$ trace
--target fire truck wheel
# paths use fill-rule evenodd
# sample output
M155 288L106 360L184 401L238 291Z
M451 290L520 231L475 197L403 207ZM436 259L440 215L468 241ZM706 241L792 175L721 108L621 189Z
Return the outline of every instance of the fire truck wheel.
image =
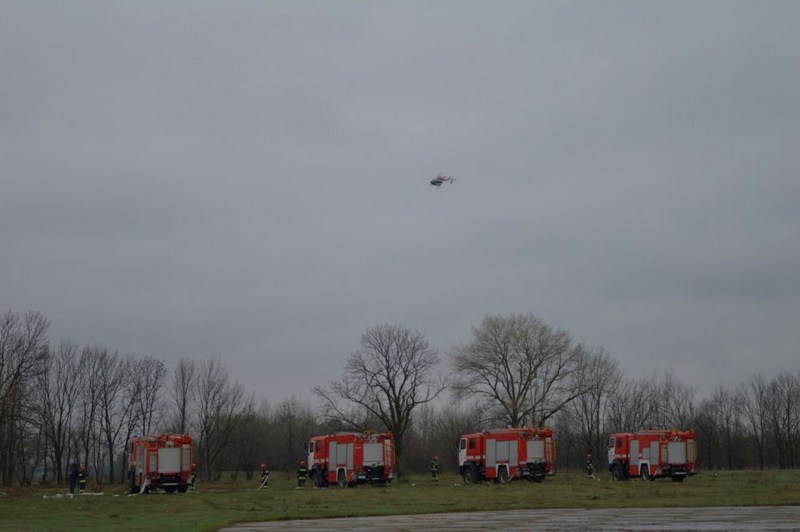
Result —
M621 481L623 477L622 478L622 473L619 466L615 464L612 468L611 473L612 479L615 481Z
M474 465L471 465L464 469L463 475L463 479L465 484L471 484L477 482L477 471Z
M501 467L498 471L498 479L499 483L503 484L507 483L510 479L508 471L509 470L505 467Z
M337 478L337 483L339 487L343 488L347 488L348 484L346 479L346 475L344 471L342 470L343 471L339 471Z

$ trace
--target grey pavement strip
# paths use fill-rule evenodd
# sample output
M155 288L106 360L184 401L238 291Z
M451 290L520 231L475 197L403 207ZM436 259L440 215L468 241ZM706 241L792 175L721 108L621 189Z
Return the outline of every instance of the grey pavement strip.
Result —
M335 531L356 530L360 532L379 531L440 531L457 530L462 531L507 530L517 531L534 530L621 530L644 531L685 530L699 531L800 530L800 506L782 506L770 507L755 507L659 508L585 509L538 509L484 512L469 512L297 520L244 523L220 530L227 532L236 532L282 530Z

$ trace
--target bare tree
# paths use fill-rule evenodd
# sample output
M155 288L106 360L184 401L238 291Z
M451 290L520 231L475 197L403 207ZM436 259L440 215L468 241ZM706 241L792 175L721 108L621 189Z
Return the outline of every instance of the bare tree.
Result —
M90 456L94 454L100 440L100 436L98 428L98 416L101 392L100 386L103 370L101 363L102 354L108 350L101 346L87 346L82 349L79 361L79 373L80 377L78 418L76 429L74 433L75 442L71 446L73 455L68 458L88 465Z
M44 361L47 356L47 330L50 324L37 312L29 312L22 316L8 310L0 319L0 482L7 484L11 482L16 468L20 461L27 429L25 399L30 396L31 388L38 373L46 367Z
M800 379L792 373L782 372L770 382L768 389L767 417L774 447L777 452L778 464L780 468L794 468L796 464L796 451L798 428L798 404L800 404Z
M63 475L67 465L63 460L68 459L69 439L77 404L80 381L79 376L79 351L76 345L68 341L62 340L56 352L47 354L46 368L39 375L36 389L37 395L36 408L52 452L53 463L59 485L63 481Z
M585 393L577 397L569 406L579 432L579 437L583 444L585 450L590 450L598 460L602 457L606 436L609 432L605 425L610 401L613 392L619 385L622 379L618 361L612 358L603 347L592 349L588 354L584 368L587 384Z
M234 476L238 475L239 471L243 471L247 480L252 480L254 471L260 463L267 463L270 467L275 468L275 464L267 454L274 448L268 441L271 434L269 416L264 414L269 411L269 407L264 403L260 409L254 409L241 415L232 432L231 440L225 461L227 468L234 470Z
M765 465L765 456L766 452L768 427L767 412L769 408L769 399L768 384L763 374L755 374L737 387L737 402L741 405L745 426L746 433L756 451L758 458L759 468L763 470Z
M430 461L434 455L440 458L443 472L448 470L457 471L458 463L458 444L461 435L476 432L481 429L481 420L480 409L468 403L459 403L437 408L430 404L422 406L414 419L407 440L407 448L404 457L407 470L422 471L428 472Z
M132 400L133 410L132 415L143 435L149 434L159 424L162 406L161 397L167 372L164 362L151 356L133 360L130 364L130 384L133 388Z
M652 428L652 421L656 413L655 409L656 405L652 399L654 385L652 379L624 379L616 389L612 391L611 398L607 412L606 425L609 433L624 432L634 432L644 429Z
M743 432L742 430L741 415L742 409L735 394L723 386L717 386L709 398L701 402L699 409L702 413L699 420L701 427L704 423L709 432L703 440L703 447L713 451L708 454L712 466L719 466L721 461L729 469L733 469L735 464L740 467L741 460L737 460L736 456L741 456L741 446L737 445Z
M104 348L99 351L98 368L99 381L98 386L98 426L100 430L109 467L108 478L113 481L118 447L121 440L120 436L127 424L128 418L131 414L132 406L128 401L122 401L126 385L130 377L131 359L120 357L117 352L110 353Z
M20 435L21 439L20 446L21 450L20 457L20 464L26 464L26 470L20 470L17 474L17 479L24 484L31 484L38 468L42 467L40 480L44 483L47 479L48 472L48 439L42 426L39 422L30 419L23 426L24 433ZM32 393L28 395L30 401L35 401L35 394ZM34 413L35 409L31 404L27 409L29 412Z
M172 385L169 389L170 399L170 404L174 405L174 409L171 423L174 431L181 434L188 433L190 418L190 410L193 398L193 393L196 387L198 376L197 366L194 360L184 358L179 360L177 365L173 373Z
M308 441L316 427L312 407L293 396L280 402L275 410L271 424L275 449L270 449L270 453L277 466L289 469L296 467L298 459L304 457L304 444Z
M654 394L652 394L654 417L654 428L662 428L675 427L688 428L695 416L694 408L696 389L676 379L672 370L659 375L655 375L651 380Z
M30 312L21 317L17 314L8 311L0 319L0 424L11 410L4 408L11 396L15 395L24 381L32 378L44 368L43 362L47 356L47 330L50 323L37 312Z
M162 392L165 386L165 380L167 372L164 362L151 356L142 358L131 358L129 364L129 377L125 379L122 401L130 406L130 411L125 420L121 441L125 443L125 449L133 434L137 432L142 435L147 435L156 430L160 424L163 411ZM128 474L128 455L124 450L121 454L122 466L120 473L120 481L124 482Z
M208 479L218 479L221 473L222 458L234 428L240 419L252 410L252 398L246 398L243 387L238 382L230 382L229 376L222 362L214 358L208 358L199 370L195 397L196 405L198 438L197 443L198 455L203 468L204 477Z
M481 398L486 405L487 414L493 421L515 427L531 424L541 425L586 391L585 387L589 382L581 378L586 360L583 345L575 343L568 332L554 329L532 314L505 316L487 316L480 325L472 329L473 338L471 342L456 349L452 358L456 380L452 388L457 398L468 396Z
M373 428L364 425L367 419L378 419L396 438L396 450L398 457L402 457L405 435L410 425L415 408L433 400L445 389L447 382L433 371L440 360L437 354L430 346L422 333L409 330L399 326L386 324L370 328L360 337L361 348L351 355L346 364L343 377L338 381L332 381L325 387L317 387L313 390L323 401L324 414L328 420L342 422L359 430Z

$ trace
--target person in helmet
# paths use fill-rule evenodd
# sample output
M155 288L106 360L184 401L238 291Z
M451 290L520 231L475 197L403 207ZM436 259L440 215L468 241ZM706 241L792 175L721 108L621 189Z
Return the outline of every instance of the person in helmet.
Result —
M261 464L260 469L261 467L261 484L258 489L268 488L269 478L269 470L267 464Z
M430 469L432 477L433 482L439 482L439 475L440 465L438 457L434 455L431 461L430 465Z
M593 457L591 453L592 452L590 452L586 454L586 470L588 474L589 477L593 477Z
M297 476L298 488L304 488L308 473L307 465L305 460L301 460L298 467L297 472Z
M196 470L196 466L193 462L190 467L190 471L188 481L189 488L193 490L195 489Z
M78 475L78 479L79 493L84 493L86 489L87 477L87 469L85 465L81 465L79 471Z

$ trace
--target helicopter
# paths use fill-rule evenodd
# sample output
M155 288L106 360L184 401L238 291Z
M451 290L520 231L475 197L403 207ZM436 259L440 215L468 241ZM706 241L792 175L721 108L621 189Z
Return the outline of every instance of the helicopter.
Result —
M434 186L439 187L445 182L453 183L455 180L452 176L447 176L440 174L430 181L430 185Z

